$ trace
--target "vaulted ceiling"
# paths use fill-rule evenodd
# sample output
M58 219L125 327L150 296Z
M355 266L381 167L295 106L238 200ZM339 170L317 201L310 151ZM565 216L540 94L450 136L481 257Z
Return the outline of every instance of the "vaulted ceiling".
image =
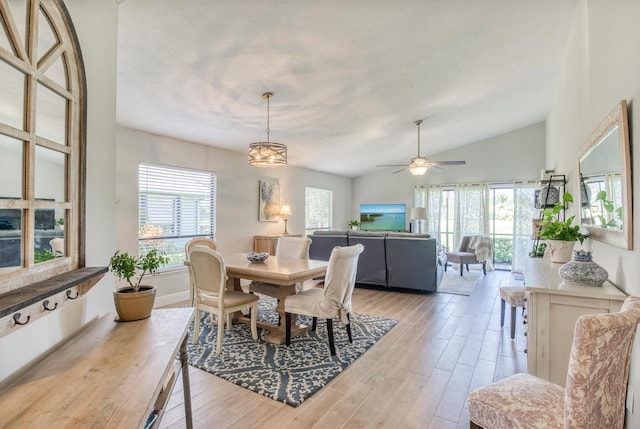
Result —
M262 94L267 91L275 93L270 103L270 140L288 145L289 164L347 176L358 176L375 170L377 164L405 163L417 154L417 132L414 122L421 119L421 153L427 156L545 120L558 83L576 0L235 0L127 0L120 4L118 67L117 118L119 125L244 153L251 142L266 140L267 106Z

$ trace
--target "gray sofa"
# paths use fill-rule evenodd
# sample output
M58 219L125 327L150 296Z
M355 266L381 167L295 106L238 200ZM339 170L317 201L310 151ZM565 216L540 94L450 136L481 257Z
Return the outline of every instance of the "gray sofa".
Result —
M423 292L436 292L443 275L444 261L438 256L436 248L436 240L427 234L357 231L317 231L310 237L312 241L309 252L311 259L328 260L332 249L336 246L346 246L360 243L364 245L364 250L359 259L356 279L356 283L360 285L371 285L387 288L394 288L415 290Z

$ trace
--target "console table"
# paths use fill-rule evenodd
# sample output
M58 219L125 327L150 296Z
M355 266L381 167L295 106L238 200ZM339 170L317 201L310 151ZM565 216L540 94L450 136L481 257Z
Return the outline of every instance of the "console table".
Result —
M95 428L99 427L132 428L158 427L167 402L180 370L182 371L186 422L187 428L192 428L190 390L186 349L187 329L193 317L194 308L154 309L150 318L133 322L115 322L112 313L90 323L38 363L0 393L0 413L2 424L11 427L52 428Z
M271 255L275 255L277 244L278 238L283 237L301 237L301 234L292 234L286 235L281 234L277 235L260 235L254 236L254 252L266 252Z
M556 271L563 265L551 262L549 258L527 258L525 262L525 284L527 291L526 311L527 317L527 364L529 373L550 381L561 386L565 386L567 370L575 325L578 317L582 315L615 312L619 311L626 296L626 294L607 281L602 287L594 287L565 284Z

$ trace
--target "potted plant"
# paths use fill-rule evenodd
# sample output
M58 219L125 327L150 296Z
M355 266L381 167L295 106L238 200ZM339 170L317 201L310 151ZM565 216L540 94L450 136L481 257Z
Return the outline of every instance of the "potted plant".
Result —
M573 196L569 193L564 193L561 202L557 202L552 208L548 208L543 211L543 217L540 223L540 227L539 238L545 240L550 250L551 258L552 262L565 263L571 260L573 248L577 240L582 243L587 236L580 232L580 225L572 225L575 216L570 217L564 221L557 218L558 214L564 210L565 204L573 202Z
M348 220L347 225L353 230L357 230L360 224L359 220L353 219L349 221Z
M160 267L166 265L169 259L164 252L154 249L136 258L128 254L117 251L110 259L109 268L119 280L126 280L128 286L116 289L113 293L115 306L120 321L131 321L143 319L149 317L155 301L156 288L152 285L143 285L142 280L147 274L154 275Z

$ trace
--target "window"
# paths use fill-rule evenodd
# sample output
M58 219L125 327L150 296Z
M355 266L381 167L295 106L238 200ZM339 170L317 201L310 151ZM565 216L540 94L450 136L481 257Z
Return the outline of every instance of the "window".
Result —
M333 194L332 190L322 189L319 188L305 187L305 234L308 235L317 230L328 230L332 228L333 210Z
M61 2L50 0L0 2L0 18L4 31L0 31L0 229L0 294L56 275L75 270L84 264L81 242L83 219L83 160L85 119L83 109L86 91L80 53L72 25ZM61 241L63 245L52 245Z
M139 253L143 254L154 248L165 252L170 259L168 267L182 266L184 261L184 249L187 242L194 237L207 237L215 240L216 198L216 175L209 172L146 164L139 164Z

